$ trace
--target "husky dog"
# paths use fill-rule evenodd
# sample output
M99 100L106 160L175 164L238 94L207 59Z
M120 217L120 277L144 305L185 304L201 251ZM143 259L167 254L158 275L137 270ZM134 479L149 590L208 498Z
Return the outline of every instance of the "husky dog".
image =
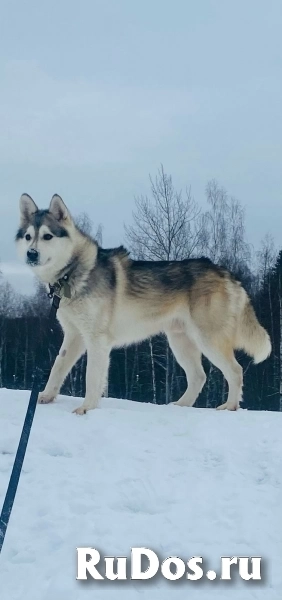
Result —
M40 210L29 195L23 194L20 200L21 224L16 236L16 242L20 254L42 282L53 285L67 279L68 293L62 298L58 313L58 319L64 331L64 340L49 377L46 387L39 397L39 403L48 403L54 400L70 370L83 353L87 352L86 395L83 404L73 412L81 415L96 407L103 392L107 377L110 353L113 348L133 344L162 332L166 334L171 349L180 366L184 369L188 382L188 388L184 394L175 404L182 406L193 406L206 380L201 360L202 353L222 372L228 383L229 392L227 401L217 408L236 410L240 404L243 382L242 368L235 359L234 350L242 349L258 363L264 361L272 351L269 335L259 323L247 293L228 271L214 264L208 259L204 258L179 261L134 261L122 246L111 250L103 249L89 236L84 234L75 224L69 211L60 196L54 194L48 210Z

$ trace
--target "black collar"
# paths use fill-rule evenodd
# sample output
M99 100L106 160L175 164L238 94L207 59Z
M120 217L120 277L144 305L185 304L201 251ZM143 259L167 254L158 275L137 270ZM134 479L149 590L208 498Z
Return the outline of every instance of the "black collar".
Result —
M68 284L69 279L69 275L65 274L62 278L58 279L54 284L49 284L49 288L50 290L48 294L49 298L53 298L54 294L60 298L65 297L69 299L71 298L71 289L69 283Z
M78 264L78 259L75 255L71 260L58 274L58 279L53 284L49 284L50 291L48 295L51 299L55 295L59 296L60 298L65 297L69 299L71 298L71 289L69 281L71 277L73 280Z

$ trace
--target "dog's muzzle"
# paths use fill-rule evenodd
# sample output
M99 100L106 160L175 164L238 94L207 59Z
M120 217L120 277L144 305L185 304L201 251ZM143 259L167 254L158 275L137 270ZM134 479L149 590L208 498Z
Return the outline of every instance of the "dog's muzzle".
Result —
M31 249L27 251L27 262L30 264L34 265L38 263L39 255L39 254L36 249Z

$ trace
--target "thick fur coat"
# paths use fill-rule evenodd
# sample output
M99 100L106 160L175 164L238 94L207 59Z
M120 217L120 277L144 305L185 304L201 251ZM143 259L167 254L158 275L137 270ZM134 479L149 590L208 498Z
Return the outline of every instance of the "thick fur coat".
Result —
M218 408L236 410L241 400L243 381L242 368L235 359L234 350L242 349L258 363L265 360L271 352L270 336L259 323L247 293L228 271L217 266L205 258L165 262L132 260L126 250L122 247L110 250L101 249L95 240L83 233L75 224L66 206L59 196L53 196L48 210L40 210L29 196L25 194L20 199L20 226L16 236L16 242L20 254L43 283L52 284L67 277L71 298L63 297L58 312L58 317L64 332L64 341L55 362L45 389L40 395L39 401L45 403L53 401L58 393L69 371L83 353L87 350L86 394L83 404L74 411L80 415L96 407L102 394L107 377L111 349L138 342L161 332L165 333L175 358L184 370L188 381L188 389L176 403L181 406L193 406L206 380L201 360L202 353L221 370L229 385L228 401Z

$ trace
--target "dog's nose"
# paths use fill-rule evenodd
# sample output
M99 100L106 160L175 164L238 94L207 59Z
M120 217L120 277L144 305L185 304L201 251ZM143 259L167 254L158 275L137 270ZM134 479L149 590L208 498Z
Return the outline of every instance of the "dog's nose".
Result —
M27 251L27 257L30 262L36 262L38 259L38 254L37 250L33 249L31 249Z

